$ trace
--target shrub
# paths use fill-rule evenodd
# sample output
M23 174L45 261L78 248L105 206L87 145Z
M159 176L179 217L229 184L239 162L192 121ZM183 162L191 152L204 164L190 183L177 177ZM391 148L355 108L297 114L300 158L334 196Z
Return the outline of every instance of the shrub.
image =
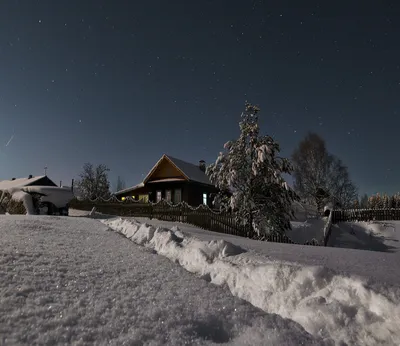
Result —
M14 214L25 215L26 213L26 209L22 201L14 200L9 192L5 191L0 191L0 198L1 196L0 205L2 211L7 212L10 214Z

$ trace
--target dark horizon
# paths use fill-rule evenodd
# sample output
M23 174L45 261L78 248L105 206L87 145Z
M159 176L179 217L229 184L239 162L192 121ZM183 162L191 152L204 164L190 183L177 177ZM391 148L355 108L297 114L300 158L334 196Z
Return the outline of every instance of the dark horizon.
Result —
M2 80L0 84L0 180L43 174L46 165L48 176L58 184L70 185L71 179L77 178L85 162L108 164L112 188L120 175L129 187L139 183L162 155L167 154L195 164L202 159L209 163L214 161L226 141L238 137L238 122L246 100L261 107L260 124L262 132L270 134L280 143L283 156L289 157L297 144L310 131L320 134L326 141L328 150L344 161L360 193L400 192L400 160L396 161L400 98L400 26L395 24L400 12L400 4L343 2L328 3L288 1L279 5L265 1L230 1L190 3L184 1L141 3L98 1L34 1L4 1L0 5L0 47Z

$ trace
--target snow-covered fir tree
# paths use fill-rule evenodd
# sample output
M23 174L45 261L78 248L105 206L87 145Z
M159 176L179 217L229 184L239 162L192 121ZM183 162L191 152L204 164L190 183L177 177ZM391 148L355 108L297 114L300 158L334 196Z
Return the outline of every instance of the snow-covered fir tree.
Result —
M293 215L292 203L299 199L293 190L289 188L282 176L283 173L291 174L292 169L289 159L278 157L280 150L279 144L270 136L261 136L258 123L258 116L259 108L250 104L246 103L240 124L240 135L238 139L225 143L225 151L220 153L216 161L207 168L207 173L210 179L220 190L215 200L223 209L232 211L235 215L237 222L253 229L261 236L273 233L284 233L285 229L290 229L290 219Z
M383 209L387 209L391 206L388 205L390 205L390 201L389 196L385 193L382 197L382 207Z

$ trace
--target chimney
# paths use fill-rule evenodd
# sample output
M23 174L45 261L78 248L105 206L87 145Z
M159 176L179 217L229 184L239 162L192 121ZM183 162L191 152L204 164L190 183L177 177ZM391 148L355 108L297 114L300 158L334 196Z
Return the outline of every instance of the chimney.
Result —
M200 170L204 172L205 174L206 168L206 164L204 160L200 160L199 162L199 166Z
M30 179L34 176L30 175L29 174L28 179Z

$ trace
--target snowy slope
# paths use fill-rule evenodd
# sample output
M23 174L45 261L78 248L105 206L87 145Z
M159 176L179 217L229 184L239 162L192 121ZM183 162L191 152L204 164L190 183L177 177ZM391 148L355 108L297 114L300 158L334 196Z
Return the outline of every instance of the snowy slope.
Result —
M299 221L291 221L291 230L286 230L286 235L296 243L303 244L314 239L318 240L319 243L323 244L324 238L323 230L327 220L326 218L315 218L311 219L308 219L301 222Z
M279 261L252 253L248 253L245 249L223 239L204 241L194 238L175 226L170 229L155 227L131 219L109 218L101 221L113 229L122 234L135 243L143 245L179 264L186 269L217 285L228 286L232 294L248 301L268 313L274 313L299 323L311 334L323 338L325 342L333 342L337 345L351 344L374 345L398 345L400 341L400 292L398 287L378 286L371 287L366 279L337 273L321 266L307 266L292 262ZM272 244L279 249L284 245L290 246L292 251L292 259L295 258L296 245ZM318 248L322 253L326 248Z
M307 333L298 323L278 315L264 312L248 303L232 296L226 288L216 286L189 273L176 263L155 254L153 249L135 245L96 220L79 217L74 218L41 216L0 216L0 344L9 345L33 344L116 345L181 345L185 344L196 345L226 344L235 345L303 345L323 344L318 338Z
M400 259L400 221L374 221L372 222L345 222L334 225L333 224L331 236L328 243L329 246L377 251L392 253L396 253Z

